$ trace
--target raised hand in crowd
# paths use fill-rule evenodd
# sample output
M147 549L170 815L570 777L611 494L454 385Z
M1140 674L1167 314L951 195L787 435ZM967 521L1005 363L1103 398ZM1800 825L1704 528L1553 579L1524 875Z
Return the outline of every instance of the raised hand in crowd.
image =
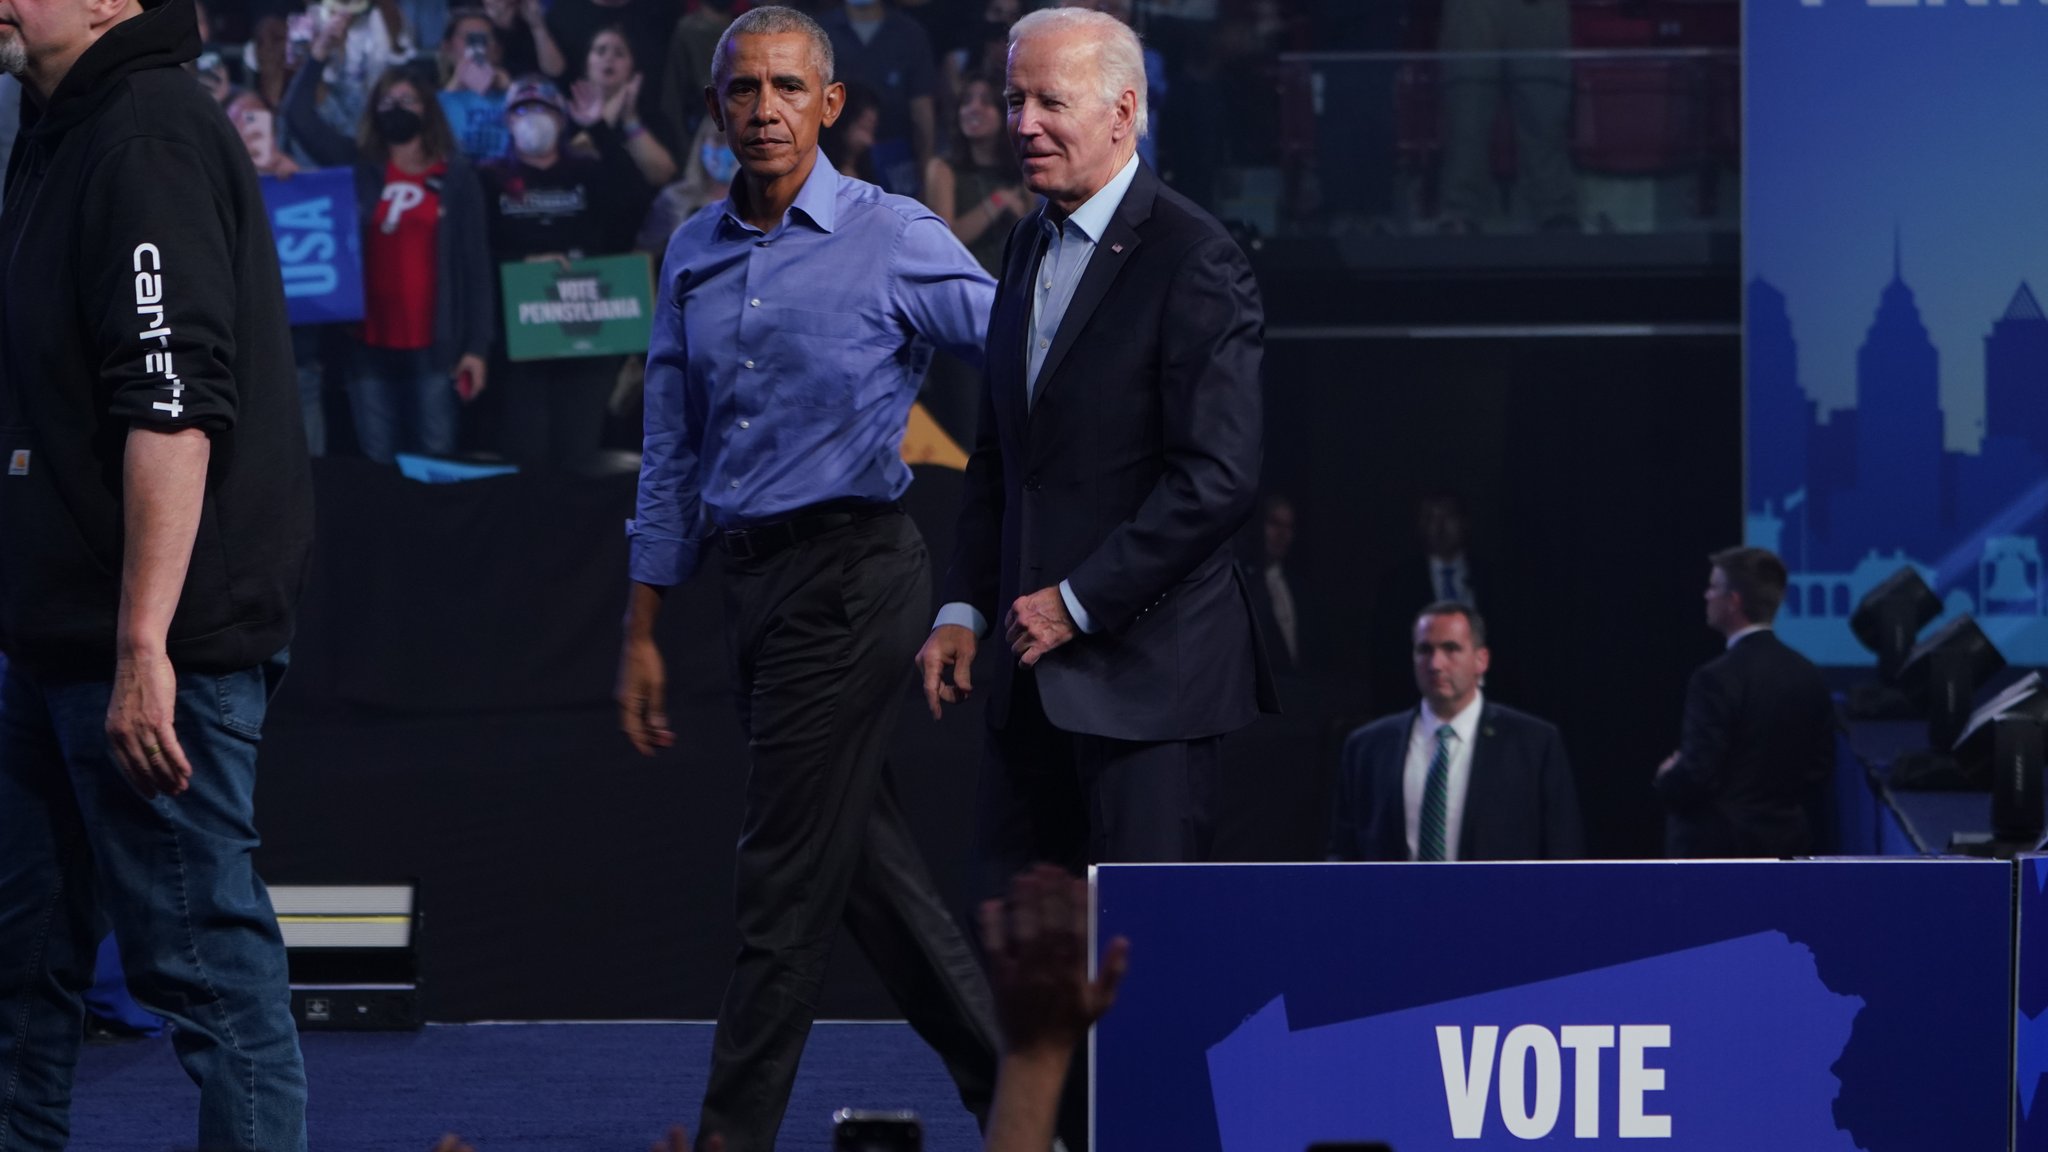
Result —
M474 354L464 354L458 361L451 375L452 383L465 403L473 400L485 390L488 370L487 361L481 356Z
M309 46L309 53L313 61L325 64L342 46L346 40L351 22L351 17L337 13L328 15L320 22Z
M596 83L587 79L580 79L573 82L570 88L569 103L570 116L575 123L586 128L593 126L606 118L608 100Z
M997 1088L990 1112L984 1152L1043 1152L1053 1141L1060 1095L1074 1052L1092 1026L1112 1007L1129 963L1130 943L1120 936L1107 944L1097 977L1088 977L1088 888L1085 881L1051 865L1039 865L1014 878L1007 899L984 902L979 916L1003 1042Z

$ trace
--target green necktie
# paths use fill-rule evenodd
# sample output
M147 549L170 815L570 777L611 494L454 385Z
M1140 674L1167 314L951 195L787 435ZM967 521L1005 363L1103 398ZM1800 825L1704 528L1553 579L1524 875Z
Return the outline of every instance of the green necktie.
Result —
M1443 724L1436 731L1436 747L1425 781L1418 836L1418 861L1442 861L1446 859L1446 841L1448 776L1451 756L1451 744L1456 735L1451 725Z

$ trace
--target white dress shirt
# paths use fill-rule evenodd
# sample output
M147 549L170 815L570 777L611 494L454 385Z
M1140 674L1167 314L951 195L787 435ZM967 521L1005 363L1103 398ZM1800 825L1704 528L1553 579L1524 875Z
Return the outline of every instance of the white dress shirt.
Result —
M1050 205L1041 205L1037 225L1045 232L1046 248L1038 267L1033 270L1032 306L1026 344L1027 368L1025 376L1027 407L1035 401L1039 374L1074 295L1099 242L1136 177L1139 162L1135 153L1109 182L1057 224L1050 215ZM935 620L934 628L951 623L968 626L979 636L987 631L988 622L975 608L962 602L943 605ZM1069 582L1063 579L1057 587L1079 632L1095 632L1094 622L1073 592Z
M1472 701L1448 722L1440 719L1424 704L1411 730L1402 780L1406 840L1409 860L1418 859L1421 812L1429 769L1435 754L1438 728L1448 725L1454 734L1450 747L1446 793L1445 860L1456 860L1479 720L1484 701L1482 693L1476 693Z
M1478 608L1470 579L1470 571L1464 554L1447 560L1432 556L1428 558L1430 586L1433 598L1460 602Z
M1768 631L1770 627L1768 624L1752 624L1730 635L1726 642L1726 649L1731 649L1744 638L1754 633Z
M1291 662L1299 664L1298 632L1296 611L1290 588L1280 562L1268 563L1264 571L1264 581L1273 613L1281 638Z

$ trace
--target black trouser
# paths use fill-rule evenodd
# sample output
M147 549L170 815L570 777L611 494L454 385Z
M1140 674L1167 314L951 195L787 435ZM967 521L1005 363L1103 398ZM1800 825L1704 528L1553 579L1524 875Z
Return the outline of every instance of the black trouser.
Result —
M1056 728L1044 712L1034 670L1014 669L1006 726L991 730L980 781L978 816L983 871L977 897L1001 896L1010 877L1037 860L1058 864L1078 873L1091 863L1200 862L1208 859L1212 843L1221 751L1221 737L1159 742L1133 742L1067 732ZM1062 1100L1057 1130L1070 1152L1088 1152L1086 1043L1075 1054Z
M1007 721L1002 729L991 729L980 784L978 820L984 868L979 897L999 895L1015 873L1037 861L1053 862L1076 872L1095 863L1196 862L1207 860L1212 842L1221 748L1220 736L1180 741L1132 742L1058 730L1044 713L1034 671L1019 668L1014 671Z
M976 898L1002 896L1016 873L1040 860L1078 872L1095 863L1199 863L1207 860L1214 837L1214 811L1223 756L1223 737L1142 742L1063 732L1044 713L1035 670L1015 668L1010 683L1010 716L1003 728L991 728L981 771L981 794L977 800L982 873ZM1087 1152L1087 1042L1074 1055L1059 1109L1059 1135L1071 1152Z
M722 1134L729 1152L771 1152L817 1005L835 932L844 921L909 1022L945 1061L967 1108L984 1121L995 1084L996 1036L990 992L965 937L937 891L895 800L886 758L930 612L929 561L923 541L908 516L892 512L825 533L760 559L733 559L727 566L728 646L736 665L739 709L749 740L751 765L737 859L737 910L741 945L719 1018L698 1141Z

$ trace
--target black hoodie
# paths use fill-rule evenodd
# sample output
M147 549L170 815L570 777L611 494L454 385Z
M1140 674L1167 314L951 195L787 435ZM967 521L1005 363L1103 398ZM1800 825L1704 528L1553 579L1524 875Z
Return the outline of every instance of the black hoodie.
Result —
M311 488L281 276L256 174L225 114L180 66L200 51L193 0L170 0L110 29L79 58L46 103L25 93L22 130L9 161L0 217L0 652L48 674L105 678L113 673L123 540L123 459L130 428L202 428L212 440L205 499L187 578L169 634L169 656L179 672L223 672L257 665L287 645L311 539Z

